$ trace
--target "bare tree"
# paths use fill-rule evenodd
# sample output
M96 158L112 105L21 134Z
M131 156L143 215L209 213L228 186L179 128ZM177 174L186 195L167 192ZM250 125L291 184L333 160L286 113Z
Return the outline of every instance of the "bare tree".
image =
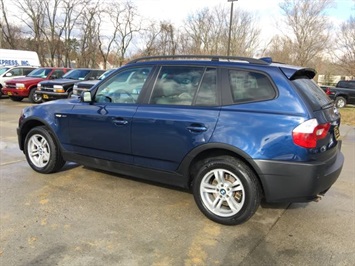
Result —
M1 14L3 19L0 23L0 48L8 48L15 49L19 48L19 42L16 41L20 38L21 33L20 28L15 26L11 24L7 15L8 13L5 7L6 7L4 0L0 0Z
M189 52L195 54L226 54L228 44L229 20L229 10L218 6L211 10L207 8L198 11L194 14L189 16L185 23L185 39L189 45ZM233 23L231 26L231 54L237 55L252 56L259 43L260 30L256 26L256 17L252 14L240 9L236 9L233 16Z
M232 28L231 41L231 54L247 56L253 56L259 44L260 30L257 25L257 20L256 16L249 12L237 9L234 15Z
M122 20L118 28L118 35L115 41L118 46L119 60L118 66L121 66L125 60L126 55L135 33L138 33L141 29L141 24L138 18L137 8L129 1L124 3L124 9Z
M335 55L339 61L339 66L349 75L355 77L355 17L350 17L348 21L343 23L339 32L336 39L336 45L337 47Z
M274 62L279 62L288 63L292 62L293 44L288 38L282 36L276 35L271 40L263 54L265 54L273 59Z
M153 22L149 27L145 29L142 37L145 44L144 48L140 52L141 56L162 55L172 55L176 54L178 48L178 43L177 41L179 34L178 30L169 22L165 21L162 21L158 24Z
M90 2L90 0L63 0L63 5L62 10L64 17L63 25L64 45L64 65L71 68L71 62L70 58L73 57L71 53L76 53L74 44L78 43L74 39L73 32L74 28L77 26L80 19L86 7ZM32 0L27 0L30 1Z
M62 0L41 0L44 6L45 22L45 26L41 29L45 40L45 44L47 45L47 49L49 56L49 61L47 64L51 66L57 66L61 64L60 60L62 55L59 55L61 45L61 41L60 39L63 33L64 29L63 25L61 25L61 19L58 15L60 7L62 3ZM47 60L47 56L45 59Z
M309 65L311 61L324 52L330 42L330 32L331 26L325 14L326 9L332 7L333 0L319 0L315 1L303 0L285 0L279 5L285 17L283 22L286 27L286 30L283 34L282 40L287 43L292 43L292 52L290 55L291 63L301 65Z
M42 42L44 22L45 13L44 9L44 5L42 0L22 0L14 3L21 10L23 10L25 16L19 19L27 26L30 31L28 34L30 37L31 43L28 48L35 51L39 54L41 63L45 60L45 56L44 49Z
M190 53L195 54L209 54L217 51L212 51L211 47L213 47L215 43L214 35L221 31L216 31L212 30L215 26L215 18L213 12L207 8L198 11L194 14L190 15L186 21L184 26L185 30L186 38L190 40L189 47Z
M80 45L80 52L77 59L78 66L87 67L98 68L98 57L99 53L98 44L99 46L98 37L99 30L101 19L100 21L100 16L101 12L99 9L100 3L98 0L94 5L88 6L83 12L81 24Z
M159 53L159 48L157 45L158 39L161 32L161 30L160 26L155 23L157 22L153 22L146 28L142 29L141 40L142 38L143 48L138 51L138 55L141 56L147 56L158 55Z
M103 66L106 70L110 54L114 48L116 38L117 38L120 25L121 25L121 17L124 10L120 3L116 2L109 2L107 6L106 10L102 12L104 16L100 16L98 21L99 25L105 24L112 31L106 31L102 33L103 30L101 26L98 27L98 46L103 62ZM109 17L108 21L102 21L103 19Z

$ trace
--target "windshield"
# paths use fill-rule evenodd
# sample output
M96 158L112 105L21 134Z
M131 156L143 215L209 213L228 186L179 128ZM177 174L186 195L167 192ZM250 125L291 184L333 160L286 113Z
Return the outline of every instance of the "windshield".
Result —
M36 69L31 72L26 76L28 77L45 78L47 78L50 73L52 70L53 69L42 68L38 68L40 69Z
M68 72L64 75L63 74L63 78L68 79L81 80L85 80L85 77L89 74L90 70L88 69L75 69Z
M313 80L306 78L301 78L292 81L305 97L309 100L311 105L312 105L313 110L318 110L329 105L332 101L328 96Z
M116 70L117 69L111 69L106 71L97 79L101 80L108 76L109 74Z
M9 68L5 67L1 68L0 69L0 75L6 72Z

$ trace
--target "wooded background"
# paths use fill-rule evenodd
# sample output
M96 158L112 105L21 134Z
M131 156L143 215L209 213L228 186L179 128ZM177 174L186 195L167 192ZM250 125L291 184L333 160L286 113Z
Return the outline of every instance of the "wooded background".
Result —
M133 1L107 0L20 0L16 1L0 0L1 15L0 48L31 50L38 52L42 66L88 67L96 68L100 67L106 69L120 66L129 60L140 56L186 54L206 54L227 55L230 14L230 8L219 5L213 8L203 8L187 15L179 28L169 21L150 21L140 15ZM332 25L325 12L334 6L334 0L283 0L279 6L283 19L278 22L279 33L270 37L267 43L261 39L262 28L259 24L256 14L240 9L235 4L232 21L230 55L254 57L271 56L274 61L315 68L324 75L334 74L355 77L355 15L348 18L338 27ZM17 15L8 15L14 10L21 10Z

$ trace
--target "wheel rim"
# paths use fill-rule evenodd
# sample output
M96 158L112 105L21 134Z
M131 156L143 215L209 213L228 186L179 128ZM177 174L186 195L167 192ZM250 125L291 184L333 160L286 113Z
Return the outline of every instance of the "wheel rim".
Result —
M36 103L41 101L42 99L42 98L39 94L35 93L33 95L33 101L36 102Z
M234 215L239 212L242 208L244 204L245 200L245 192L244 187L240 180L236 175L229 171L225 169L214 169L206 174L202 179L200 187L200 192L201 198L204 204L209 211L216 215L223 217L229 217Z
M28 142L27 149L28 147L28 155L31 161L36 167L41 168L45 167L48 163L50 158L50 149L49 144L45 138L42 135L36 134L32 136L31 136Z
M337 107L342 108L345 106L345 101L341 99L337 101Z

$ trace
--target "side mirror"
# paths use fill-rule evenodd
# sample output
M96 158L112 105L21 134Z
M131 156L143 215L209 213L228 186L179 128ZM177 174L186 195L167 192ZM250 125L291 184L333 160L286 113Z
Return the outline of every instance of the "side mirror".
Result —
M12 75L12 73L8 73L4 76L9 77L13 76Z
M57 75L51 75L50 79L57 79L58 78Z
M92 102L92 98L91 93L90 91L86 91L82 93L81 97L83 102L90 103Z

